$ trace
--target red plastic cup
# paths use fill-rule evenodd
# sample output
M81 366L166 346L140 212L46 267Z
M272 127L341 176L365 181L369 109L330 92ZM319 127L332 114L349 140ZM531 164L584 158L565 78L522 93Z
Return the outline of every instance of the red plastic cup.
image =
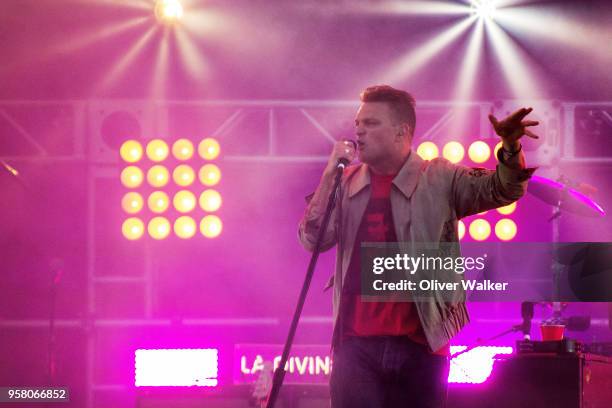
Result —
M563 325L540 325L542 340L545 341L559 341L563 340L564 328L566 327Z

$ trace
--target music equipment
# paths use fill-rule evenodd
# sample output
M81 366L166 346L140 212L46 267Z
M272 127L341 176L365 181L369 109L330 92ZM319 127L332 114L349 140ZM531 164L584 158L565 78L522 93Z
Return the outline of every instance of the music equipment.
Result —
M496 360L492 374L486 383L481 385L480 390L475 387L464 387L453 385L449 386L448 408L520 408L524 407L549 408L609 408L612 404L612 358L590 354L574 353L559 354L553 353L526 353L507 356Z

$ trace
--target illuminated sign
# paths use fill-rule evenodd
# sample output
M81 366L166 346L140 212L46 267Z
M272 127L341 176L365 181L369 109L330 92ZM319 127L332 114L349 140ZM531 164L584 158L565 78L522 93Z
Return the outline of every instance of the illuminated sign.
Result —
M328 383L332 365L329 345L294 345L286 365L285 383L299 384ZM282 344L271 345L267 344L237 344L234 349L234 366L233 375L234 383L253 383L261 373L266 363L271 363L274 370L279 367L283 346Z

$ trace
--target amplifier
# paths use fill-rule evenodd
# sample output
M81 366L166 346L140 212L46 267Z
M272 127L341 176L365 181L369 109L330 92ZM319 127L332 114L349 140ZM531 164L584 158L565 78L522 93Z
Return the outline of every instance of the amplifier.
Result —
M602 355L612 357L612 342L592 342L594 343L584 344L583 347L584 351L594 354Z
M564 338L563 340L557 341L541 341L521 340L516 342L516 349L518 354L537 353L555 353L557 354L574 353L582 351L583 347L581 343L572 339Z
M449 386L448 408L504 408L527 407L584 408L612 408L612 359L604 356L576 353L561 354L541 353L527 353L509 356L496 360L492 375L479 391L474 387L465 387Z

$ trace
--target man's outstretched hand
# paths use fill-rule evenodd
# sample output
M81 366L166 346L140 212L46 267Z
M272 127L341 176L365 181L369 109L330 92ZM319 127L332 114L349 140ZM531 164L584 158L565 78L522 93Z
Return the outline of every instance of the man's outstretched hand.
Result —
M522 108L499 122L492 113L488 117L494 128L497 135L501 137L506 150L514 151L519 149L519 139L524 135L535 139L540 138L527 128L533 126L537 126L540 122L532 120L522 120L534 109L530 108Z

